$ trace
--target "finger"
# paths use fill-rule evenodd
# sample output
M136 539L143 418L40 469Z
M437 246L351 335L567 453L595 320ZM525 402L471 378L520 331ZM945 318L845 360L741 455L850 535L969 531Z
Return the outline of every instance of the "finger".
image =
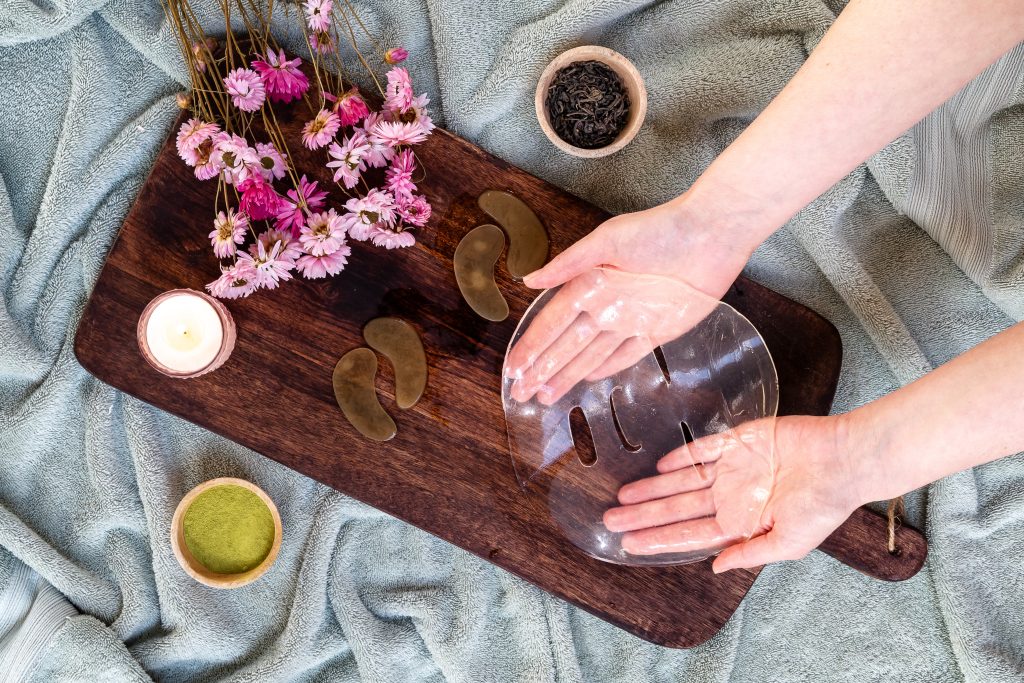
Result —
M513 393L513 398L520 401L527 401L539 390L548 386L548 382L581 353L585 351L589 346L602 332L588 313L582 312L555 341L543 351L540 355L524 372L516 384L519 388L519 394Z
M587 381L597 381L613 375L634 365L651 352L652 348L643 338L634 336L625 340L622 344L605 362L586 377Z
M600 334L584 349L538 391L538 398L542 404L551 405L560 399L582 380L596 367L605 361L608 357L621 343L621 336L615 333L605 331Z
M613 532L624 532L661 526L687 520L714 515L715 511L714 499L710 488L702 490L682 493L652 501L607 510L603 517L604 526Z
M599 252L597 238L585 237L561 253L540 269L524 277L524 285L534 289L546 289L555 287L564 283L592 268L602 264L602 258Z
M579 314L574 288L571 283L557 292L539 311L522 336L508 352L505 367L505 375L519 379L546 349L571 325Z
M758 567L772 562L799 559L805 556L807 551L787 540L778 531L771 531L766 534L727 548L717 557L713 564L713 572L718 573L734 569Z
M633 505L681 493L694 491L706 488L714 482L715 476L715 464L709 465L697 465L668 473L636 481L623 486L618 492L618 502L623 505Z
M660 459L656 465L658 472L665 473L690 467L698 464L715 462L721 458L725 448L731 437L727 433L715 434L700 438L671 451Z
M656 528L627 532L622 539L622 547L627 553L635 555L651 555L665 553L675 553L704 551L713 552L729 541L717 521L713 518L706 517L699 519L681 522Z

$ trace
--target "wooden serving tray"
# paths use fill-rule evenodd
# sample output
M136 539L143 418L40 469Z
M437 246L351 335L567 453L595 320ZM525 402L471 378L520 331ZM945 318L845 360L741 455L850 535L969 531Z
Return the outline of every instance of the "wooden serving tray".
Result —
M727 621L755 579L757 570L712 574L709 561L677 567L624 567L593 560L564 539L540 502L518 489L508 452L500 391L500 372L507 343L534 293L500 271L499 284L510 304L511 317L498 325L481 319L461 300L450 259L466 231L490 220L477 206L476 199L485 189L505 189L526 201L547 225L554 255L608 218L606 213L440 129L417 152L429 174L422 186L435 211L416 248L392 251L356 243L346 272L329 281L298 280L228 305L238 327L238 343L226 365L209 375L184 381L159 375L140 356L135 325L146 303L163 291L183 287L200 289L219 272L207 238L213 216L215 182L200 183L176 156L172 136L164 146L111 251L82 318L75 342L76 355L87 371L116 388L227 437L469 551L638 636L665 646L690 647L706 641ZM429 379L425 395L411 411L399 411L394 404L392 368L383 359L377 385L383 404L399 425L397 438L381 445L361 437L344 419L333 397L332 371L341 354L364 344L360 330L371 318L397 315L419 330L428 355ZM814 312L742 277L725 298L759 327L776 362L781 386L781 414L825 414L830 406L840 369L841 343L835 327ZM923 564L927 547L920 533L905 526L898 531L899 556L887 553L885 520L868 510L858 510L821 548L862 572L891 581L911 577ZM322 155L292 148L298 168L330 186ZM288 140L297 140L301 119L287 111L277 114Z

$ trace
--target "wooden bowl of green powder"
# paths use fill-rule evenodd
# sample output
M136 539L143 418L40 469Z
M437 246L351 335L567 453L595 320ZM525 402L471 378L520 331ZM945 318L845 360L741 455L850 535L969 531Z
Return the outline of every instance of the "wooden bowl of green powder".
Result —
M174 553L184 570L197 581L214 588L236 588L255 581L267 571L276 559L281 545L282 525L276 506L263 490L250 482L235 478L217 478L201 484L190 491L178 505L171 522L171 540Z

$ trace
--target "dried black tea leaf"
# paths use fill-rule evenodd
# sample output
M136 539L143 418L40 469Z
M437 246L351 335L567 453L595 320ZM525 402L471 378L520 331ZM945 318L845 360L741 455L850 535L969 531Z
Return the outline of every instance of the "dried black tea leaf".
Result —
M550 123L558 136L571 145L585 149L596 149L611 144L626 125L630 109L630 100L622 80L614 70L600 61L591 60L571 63L557 72L547 91L546 100Z

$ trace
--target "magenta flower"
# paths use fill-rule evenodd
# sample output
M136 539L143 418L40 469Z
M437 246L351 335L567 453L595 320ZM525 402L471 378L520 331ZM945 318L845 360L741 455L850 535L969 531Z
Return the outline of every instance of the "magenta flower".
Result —
M418 227L425 225L431 216L432 210L431 206L424 196L418 194L410 200L401 204L397 208L397 212L400 218L405 222Z
M245 238L245 232L249 227L248 217L243 213L236 214L233 209L229 207L226 214L222 211L218 213L213 223L214 229L208 235L211 241L215 255L221 259L233 256L237 250L237 245L243 243Z
M252 66L259 74L263 82L267 95L272 102L278 102L287 103L302 97L309 87L309 81L299 68L303 60L297 57L291 60L286 59L285 51L280 49L276 55L272 49L268 48L266 61L256 60L252 62Z
M341 218L334 210L334 208L322 213L315 213L310 215L306 225L301 230L299 240L304 250L311 255L318 256L328 255L336 251L345 244L346 229Z
M342 126L356 125L366 117L370 112L368 106L357 88L353 87L342 95L333 109L338 113Z
M414 245L416 241L415 236L410 232L406 230L395 230L377 227L371 236L372 243L377 246L383 246L388 249L410 247Z
M253 173L259 174L257 170L260 166L260 161L256 150L250 147L246 139L236 134L221 132L215 136L211 158L212 163L219 171L223 171L225 180L229 184L237 184L247 179Z
M307 0L304 4L308 25L311 30L315 32L326 32L331 25L332 0Z
M342 144L332 143L327 152L334 159L325 165L329 168L335 168L333 179L336 183L343 181L345 188L350 189L357 185L362 172L366 169L366 165L362 162L362 156L370 149L365 133L359 130L355 130L352 135L343 139Z
M214 296L218 298L234 299L247 297L258 288L258 275L250 263L240 261L227 268L221 267L221 276L213 282L206 285L206 289Z
M248 216L255 220L261 220L277 216L281 199L271 185L265 181L261 175L256 174L250 176L238 184L238 189L242 192L240 207Z
M351 249L348 245L344 245L334 252L321 256L306 254L300 257L296 264L297 270L308 279L320 279L330 275L336 275L342 271L347 263L347 258L351 253Z
M272 143L256 143L255 151L258 157L259 170L264 179L271 183L273 179L280 179L284 177L288 168L285 159L285 155L278 151Z
M215 135L221 131L216 123L208 123L196 118L191 118L182 124L176 137L176 145L179 156L190 166L196 166L200 159L199 149L201 145Z
M390 167L385 173L387 188L394 196L399 206L403 201L411 199L417 188L411 179L416 168L414 152L410 149L405 149L397 153Z
M385 103L387 108L393 111L403 111L411 105L413 100L413 89L410 76L404 67L394 67L388 71L387 76L388 83L385 92Z
M300 187L298 192L294 189L288 190L287 195L288 199L282 198L276 222L277 230L290 230L293 237L298 237L301 229L306 224L306 215L320 210L323 206L327 195L327 191L317 191L318 181L309 182L304 174L300 179ZM300 200L300 193L304 201L305 207L304 209Z
M310 34L309 39L313 50L321 54L328 54L335 51L335 45L333 37L327 31L317 31Z
M408 51L400 46L396 48L392 48L386 51L385 56L385 60L388 64L393 65L399 64L407 59L409 55Z
M424 141L430 133L429 129L425 128L422 121L406 123L398 121L381 121L372 128L371 135L386 143L394 148L404 145L418 144Z
M238 263L248 265L255 271L257 287L263 287L267 289L275 289L283 281L292 279L290 272L296 265L281 257L282 246L280 242L275 243L269 251L263 242L258 241L254 244L256 254L240 253L238 259Z
M303 144L309 149L318 149L328 144L335 136L341 125L338 115L325 109L321 109L315 117L304 125L302 132Z
M263 81L257 73L250 69L244 68L235 68L223 79L227 91L232 97L233 104L243 111L250 112L257 110L264 104L266 93Z

